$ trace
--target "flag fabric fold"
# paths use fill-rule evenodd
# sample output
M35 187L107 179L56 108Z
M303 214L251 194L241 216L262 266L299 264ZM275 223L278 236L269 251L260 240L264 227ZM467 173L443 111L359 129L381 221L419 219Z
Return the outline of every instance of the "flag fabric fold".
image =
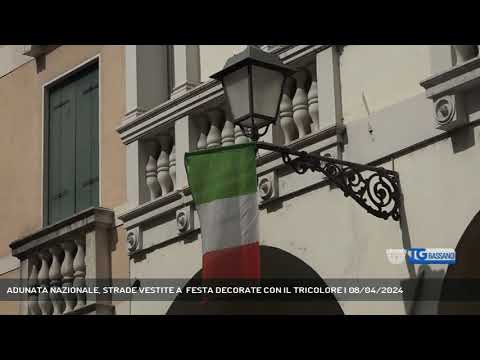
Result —
M203 264L202 279L260 279L259 235L258 220L256 165L256 147L254 142L192 152L185 154L185 163L188 179L200 221L202 240Z

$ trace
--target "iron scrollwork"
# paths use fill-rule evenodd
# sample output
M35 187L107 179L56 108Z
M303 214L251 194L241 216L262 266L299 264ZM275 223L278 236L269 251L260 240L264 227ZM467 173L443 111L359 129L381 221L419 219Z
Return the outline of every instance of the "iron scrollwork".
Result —
M353 199L371 214L375 216L386 220L390 217L397 222L400 218L400 190L398 173L394 171L382 168L352 163L323 156L313 154L309 154L303 151L296 151L283 146L276 146L268 143L258 142L256 147L281 153L284 163L289 165L297 174L303 174L309 170L313 172L320 172L326 176L330 182L342 190L345 196Z

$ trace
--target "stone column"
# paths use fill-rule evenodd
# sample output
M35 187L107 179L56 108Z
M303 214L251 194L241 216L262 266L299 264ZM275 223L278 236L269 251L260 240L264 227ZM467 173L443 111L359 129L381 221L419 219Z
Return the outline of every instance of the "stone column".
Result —
M111 286L112 268L111 262L112 242L111 230L108 226L98 225L95 228L87 232L85 238L85 258L86 278L90 287L97 286L101 288L107 286ZM109 305L111 304L111 298L110 294L96 294L93 299L91 294L89 300L88 298L87 304L95 303Z
M148 110L164 102L169 99L171 84L169 72L169 45L125 45L126 112L125 119L131 119Z
M176 185L179 190L186 188L188 184L184 161L184 153L197 150L197 141L200 134L199 129L198 129L192 116L188 115L175 121L175 129L174 133L175 137L176 167ZM206 134L205 136L205 147L206 145Z
M338 50L334 45L317 54L316 59L317 84L318 110L318 116L321 122L321 127L323 128L335 125L341 125L342 121L341 98L340 78L339 59L339 54Z
M200 61L200 50L199 45L173 45L173 87L171 97L174 98L184 94L201 82Z

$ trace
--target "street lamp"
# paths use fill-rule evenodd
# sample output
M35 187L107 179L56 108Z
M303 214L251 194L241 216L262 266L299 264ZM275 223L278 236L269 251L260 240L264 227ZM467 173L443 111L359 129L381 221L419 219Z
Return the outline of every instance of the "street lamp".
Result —
M240 127L247 136L255 141L266 133L270 124L275 124L277 118L282 95L282 91L287 77L293 74L294 70L282 63L278 56L263 51L255 46L248 46L244 51L228 59L223 69L210 77L222 82L222 83L232 116L232 122Z
M368 166L294 150L285 146L280 146L258 141L261 136L265 135L270 125L274 125L277 120L282 93L286 78L290 76L296 71L282 63L278 56L263 51L256 46L248 46L244 51L228 59L223 69L210 77L222 83L234 125L238 125L245 135L253 141L257 142L257 148L273 151L281 154L283 161L292 167L295 172L302 174L309 170L323 173L334 185L341 189L346 197L351 197L371 214L377 217L385 219L391 218L398 221L400 217L400 194L399 177L397 172L379 167Z

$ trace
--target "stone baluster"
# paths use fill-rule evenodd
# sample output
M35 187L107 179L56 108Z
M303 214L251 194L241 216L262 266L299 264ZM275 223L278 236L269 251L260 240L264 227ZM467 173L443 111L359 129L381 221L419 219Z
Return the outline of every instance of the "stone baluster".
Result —
M77 250L73 263L74 276L73 283L74 288L82 288L86 286L85 279L86 274L85 253L85 239L82 237L78 238L75 238L75 242ZM76 304L75 309L78 309L86 305L86 295L79 292L76 295Z
M302 70L298 72L294 75L297 81L295 94L292 101L293 109L293 117L299 133L299 139L304 137L311 132L310 125L311 121L310 116L308 112L308 99L307 94L305 89L308 78L306 72Z
M160 196L160 192L161 190L160 185L157 178L157 160L151 155L149 155L148 160L146 166L146 183L149 190L150 196L150 200L154 200L156 198Z
M308 110L310 117L312 121L312 132L318 132L320 129L319 119L318 98L318 89L317 85L316 72L314 68L310 70L312 75L312 80L309 91L307 95L308 99Z
M161 188L161 195L164 196L173 190L173 186L172 180L169 173L169 155L168 153L170 149L170 137L167 135L161 135L159 138L161 150L157 162L157 178Z
M48 251L44 250L39 253L41 261L41 267L39 272L38 277L39 286L43 289L47 289L49 291L50 280L49 279L50 255ZM48 291L46 294L43 290L39 295L39 306L41 310L42 315L51 315L53 311L53 308Z
M176 151L175 144L173 144L169 157L169 172L172 182L173 185L173 189L174 191L177 187L176 180Z
M61 263L62 259L63 251L60 247L56 246L52 246L49 250L51 255L52 260L51 265L49 271L50 284L51 288L55 288L56 290L60 290L62 286ZM59 315L63 314L65 308L65 304L61 293L51 293L50 296L53 306L53 315Z
M235 138L235 144L238 144L247 143L250 141L248 137L245 136L243 132L239 126L235 126L234 134Z
M233 123L231 120L231 113L230 115L228 111L225 117L225 121L221 134L221 138L222 146L227 146L235 144L235 140L234 127Z
M156 140L152 139L148 139L142 142L142 153L144 157L145 175L145 181L148 191L149 202L160 196L160 186L157 179L157 167L156 163L159 152L159 145Z
M294 79L288 78L285 85L283 92L279 109L280 126L283 132L286 146L298 137L298 131L293 118L293 108L292 101L290 95L290 90L294 83Z
M199 116L197 121L199 130L199 137L197 143L197 149L199 150L206 149L207 147L207 135L209 131L209 124L208 120L206 116L202 114L202 115Z
M62 244L65 255L61 268L61 272L63 280L63 288L71 288L73 285L74 274L74 270L73 266L75 245L72 241L68 241ZM64 295L65 303L65 308L64 312L67 313L74 310L76 303L76 294L68 293Z
M31 264L31 269L28 284L30 288L35 288L39 286L38 280L39 264L39 260L35 254L29 260ZM39 306L38 298L38 294L34 293L29 295L29 299L28 308L30 315L40 315L42 312Z
M208 114L210 121L210 129L207 136L207 148L217 147L221 146L221 136L220 127L222 126L223 112L218 109L212 109Z

